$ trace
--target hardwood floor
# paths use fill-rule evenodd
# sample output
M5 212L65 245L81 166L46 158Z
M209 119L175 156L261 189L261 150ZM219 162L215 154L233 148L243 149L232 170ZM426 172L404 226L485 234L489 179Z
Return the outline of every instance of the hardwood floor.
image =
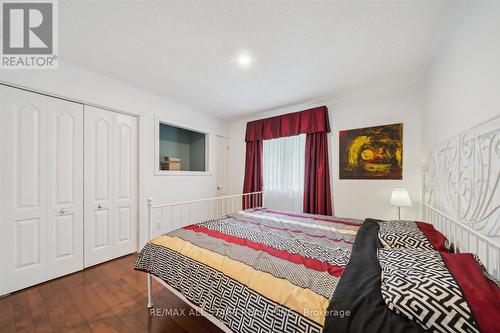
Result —
M203 316L195 316L181 315L182 310L187 314L192 308L158 283L153 280L155 307L179 311L172 311L180 315L168 316L150 316L147 307L146 274L133 270L136 255L134 254L76 273L29 288L0 299L0 332L167 332L171 333L182 332L223 332Z

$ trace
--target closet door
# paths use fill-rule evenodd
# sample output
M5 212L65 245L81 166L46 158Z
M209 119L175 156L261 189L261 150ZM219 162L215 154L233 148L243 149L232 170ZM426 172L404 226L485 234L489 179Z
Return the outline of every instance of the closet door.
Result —
M48 279L53 278L83 269L83 105L48 97L47 145L48 181L48 248Z
M83 268L82 234L83 213L82 208L82 171L81 167L83 152L82 124L83 106L34 93L8 87L0 86L0 108L1 166L2 182L0 190L0 198L1 276L4 294Z
M1 121L2 173L1 202L2 206L1 231L1 243L3 260L2 265L2 274L5 294L47 280L47 259L45 253L47 242L47 184L45 175L47 174L47 160L46 147L43 143L46 136L47 106L47 97L8 87L0 86L2 103L0 113Z
M119 257L131 253L137 250L137 239L138 219L137 202L138 184L137 180L138 168L138 149L137 118L120 114L116 114L116 122L115 141L114 158L117 162L113 174L113 180L116 185L113 199L114 207L116 210L116 221L112 239L113 243L113 257Z
M113 161L112 157L113 147L113 128L112 113L92 107L85 106L84 119L84 148L85 162L84 166L85 178L84 190L85 214L84 229L85 267L112 259L111 222L114 217L112 206L112 177Z
M136 118L100 109L95 107L85 106L85 183L84 187L85 205L85 268L132 252L136 251L137 217L137 124Z

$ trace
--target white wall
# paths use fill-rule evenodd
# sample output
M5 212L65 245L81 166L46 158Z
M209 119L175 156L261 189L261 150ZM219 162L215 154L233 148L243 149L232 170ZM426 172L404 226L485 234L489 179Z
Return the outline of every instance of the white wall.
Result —
M335 215L340 216L394 218L394 211L388 202L390 191L396 187L407 187L415 203L420 200L421 167L427 160L431 148L448 137L500 114L500 1L463 1L458 3L451 19L447 22L437 50L421 83L404 87L383 89L328 101L324 104L329 107L332 129L330 137L330 164ZM338 180L338 130L393 123L404 122L404 160L402 181L360 180ZM231 140L229 187L232 192L240 192L243 184L245 150L244 137L246 122L273 115L301 110L315 105L306 105L277 110L234 121L230 124L229 133ZM419 218L419 204L404 210L403 218Z
M389 204L390 193L394 188L401 187L408 189L414 202L414 206L403 211L403 218L412 218L416 220L419 216L420 184L420 153L421 131L420 126L422 110L422 91L420 85L410 85L402 87L396 87L369 92L339 99L331 100L321 104L328 107L332 130L329 143L330 155L330 164L334 212L336 216L342 216L364 218L369 217L390 219L397 218L396 209ZM338 134L339 130L395 123L404 122L403 163L403 180L339 180L338 173ZM229 129L230 142L229 173L229 188L231 192L242 192L245 155L245 147L244 138L246 125L248 121L273 115L308 109L310 106L299 106L278 110L231 122Z
M425 88L426 104L423 119L423 159L426 160L429 152L433 146L451 136L474 125L489 119L500 114L500 1L461 1L458 6L452 18L446 28L444 35L426 76L424 84Z
M151 197L158 203L173 202L211 197L216 195L216 135L226 135L227 126L225 122L200 111L194 110L167 100L161 97L122 83L105 76L68 64L60 63L59 70L35 70L31 71L17 70L0 70L0 81L19 85L57 95L93 103L103 106L136 114L141 115L142 130L141 143L142 157L140 165L142 180L142 215L141 224L145 226L146 206L146 198ZM209 164L210 176L155 176L154 171L155 138L154 121L155 114L165 122L199 130L203 132L209 133Z

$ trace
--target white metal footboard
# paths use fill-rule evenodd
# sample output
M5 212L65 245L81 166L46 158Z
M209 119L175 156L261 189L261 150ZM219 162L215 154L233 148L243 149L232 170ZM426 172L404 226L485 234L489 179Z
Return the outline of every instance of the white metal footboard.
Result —
M236 212L248 207L259 207L262 205L263 191L232 195L196 200L172 203L160 204L154 204L153 198L148 198L148 203L149 213L148 220L149 240L158 235L189 225L213 219L219 218L228 214Z
M162 204L154 204L153 198L148 198L148 227L149 239L153 239L156 236L185 226L213 219L219 218L246 208L254 208L262 206L263 198L263 191L225 196L181 202ZM152 276L148 273L147 278L148 300L148 308L154 307L152 295Z

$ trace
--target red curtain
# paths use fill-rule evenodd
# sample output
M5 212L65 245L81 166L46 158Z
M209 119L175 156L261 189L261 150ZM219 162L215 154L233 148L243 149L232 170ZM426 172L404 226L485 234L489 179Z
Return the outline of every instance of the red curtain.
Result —
M327 106L323 106L299 112L291 113L269 118L257 120L247 123L245 142L273 139L281 137L320 132L330 132Z
M250 141L246 143L246 145L245 173L243 193L261 192L263 188L262 154L262 149L263 145L262 141ZM257 207L262 205L262 199L261 195L249 195L242 198L242 205L243 209Z
M328 154L328 138L326 132L311 133L306 135L305 158L305 175L304 194L303 211L307 213L325 215L332 215L332 211L330 187L329 165Z
M307 134L306 143L306 153L304 201L304 212L315 214L332 215L328 159L328 145L327 134L330 130L327 106L323 106L302 111L254 121L247 123L245 140L247 144L245 168L245 176L243 193L248 193L262 191L263 184L262 169L262 140L271 139L302 134ZM262 204L262 198L243 198L243 208L255 207Z

